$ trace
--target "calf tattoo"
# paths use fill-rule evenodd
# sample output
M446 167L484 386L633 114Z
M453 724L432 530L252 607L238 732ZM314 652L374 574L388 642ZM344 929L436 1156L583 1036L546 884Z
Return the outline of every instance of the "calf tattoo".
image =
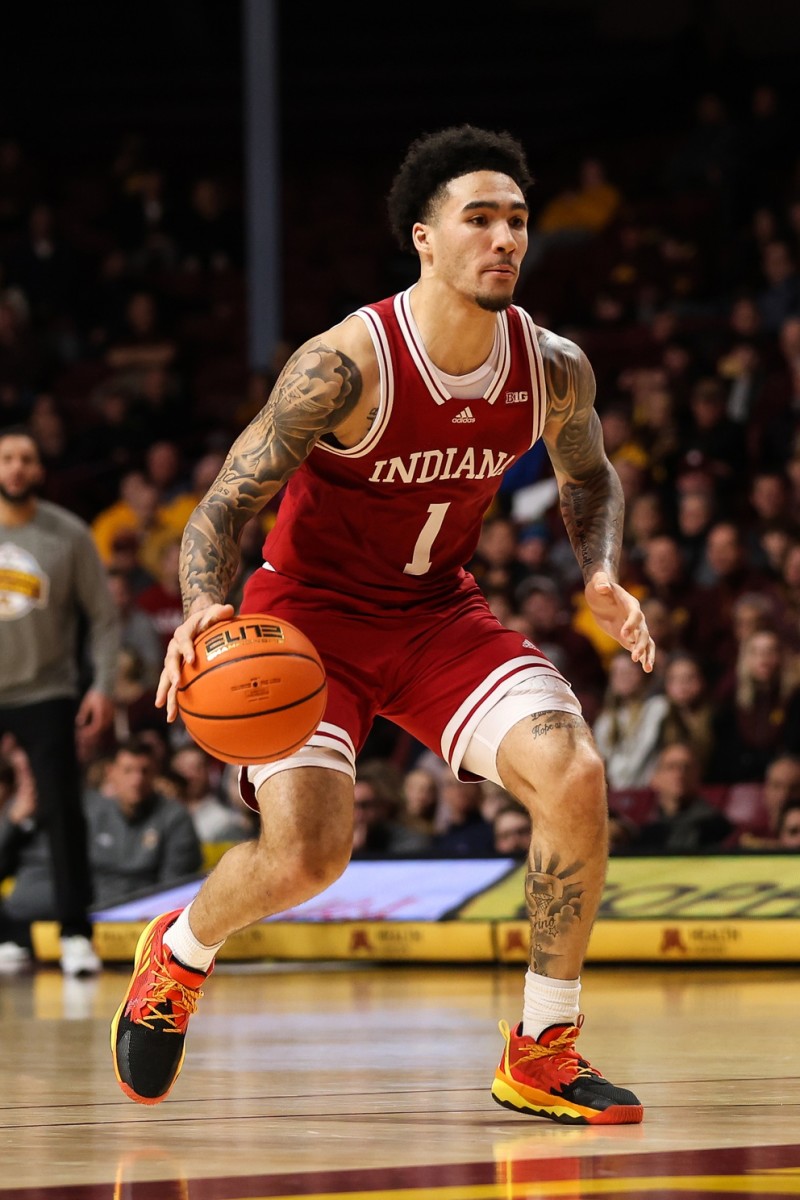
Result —
M554 854L545 862L540 851L533 849L531 855L531 868L526 878L526 901L531 928L531 968L535 973L545 976L549 974L552 963L560 957L557 948L558 938L569 932L571 926L581 919L583 884L576 877L585 864L579 860L561 869L559 856Z

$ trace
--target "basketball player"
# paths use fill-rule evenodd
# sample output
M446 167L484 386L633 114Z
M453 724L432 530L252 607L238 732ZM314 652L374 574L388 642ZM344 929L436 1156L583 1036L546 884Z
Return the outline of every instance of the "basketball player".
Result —
M361 309L297 351L284 369L266 406L236 440L218 477L190 518L182 540L181 575L185 617L168 648L157 700L174 720L180 662L193 659L193 636L234 612L224 601L236 573L240 530L285 483L286 491L264 549L265 562L245 587L242 612L269 611L300 627L317 646L328 672L329 697L324 719L306 747L289 758L246 771L245 786L265 816L259 840L230 849L187 909L155 919L141 937L130 989L111 1024L116 1073L123 1092L150 1105L166 1097L182 1065L187 1024L219 947L233 931L308 900L331 884L347 866L352 842L354 761L375 716L381 713L441 755L460 778L495 780L530 812L534 829L526 891L531 924L531 955L520 1023L501 1026L506 1044L491 1092L499 1104L569 1123L635 1123L643 1118L637 1096L606 1081L578 1052L580 970L604 881L608 839L603 766L568 682L531 642L497 623L472 577L461 568L475 550L483 516L507 468L543 437L555 471L565 525L584 574L586 599L597 622L649 673L655 650L637 601L616 582L624 513L620 482L604 454L591 367L576 345L534 325L511 301L527 243L529 173L521 146L509 136L464 126L423 137L412 145L392 185L388 209L399 243L419 256L421 278L407 292Z

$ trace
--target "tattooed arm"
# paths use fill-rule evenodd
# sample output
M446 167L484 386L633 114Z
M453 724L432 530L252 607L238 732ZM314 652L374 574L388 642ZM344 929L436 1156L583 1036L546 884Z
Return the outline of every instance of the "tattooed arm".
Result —
M302 346L287 363L267 404L235 441L215 482L190 517L183 536L180 569L180 577L185 617L196 610L196 604L223 603L233 581L239 561L238 541L245 524L257 514L298 468L320 438L334 433L355 409L361 397L362 379L360 370L348 355L318 340Z
M322 438L333 438L345 445L357 442L369 426L377 371L371 344L365 345L362 321L344 323L334 331L301 347L286 364L266 405L234 442L214 483L189 518L182 541L179 573L185 618L170 642L156 696L156 706L166 705L168 721L177 715L175 692L183 660L194 661L194 637L210 625L233 616L233 607L225 603L239 564L239 538L244 527L281 488Z
M547 411L544 438L557 479L562 517L583 574L587 602L599 626L617 640L647 672L652 670L655 649L637 600L621 587L617 580L623 535L624 499L619 477L604 452L601 424L595 408L595 378L587 358L575 344L544 330L539 330L539 342L543 358L547 398Z

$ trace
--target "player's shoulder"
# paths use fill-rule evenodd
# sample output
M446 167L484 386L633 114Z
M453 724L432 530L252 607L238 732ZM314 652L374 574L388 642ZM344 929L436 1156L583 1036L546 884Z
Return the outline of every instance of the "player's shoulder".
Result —
M310 356L332 354L345 357L362 368L376 359L372 340L365 324L356 314L351 314L338 323L307 339L293 352L292 361L297 362Z
M588 358L580 346L573 340L537 324L536 328L538 344L545 364L550 363L560 366L567 364L573 364L581 367L588 366Z
M46 500L41 499L37 501L36 514L36 521L40 528L58 533L60 535L82 540L91 537L90 527L80 516L65 507Z

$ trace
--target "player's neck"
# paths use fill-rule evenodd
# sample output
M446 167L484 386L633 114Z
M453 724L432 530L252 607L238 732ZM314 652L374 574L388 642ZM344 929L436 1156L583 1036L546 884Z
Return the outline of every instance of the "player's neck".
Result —
M497 324L496 314L479 308L476 304L432 279L422 279L410 292L411 310L427 353L433 363L442 371L454 376L467 374L478 369L488 358L492 350Z

